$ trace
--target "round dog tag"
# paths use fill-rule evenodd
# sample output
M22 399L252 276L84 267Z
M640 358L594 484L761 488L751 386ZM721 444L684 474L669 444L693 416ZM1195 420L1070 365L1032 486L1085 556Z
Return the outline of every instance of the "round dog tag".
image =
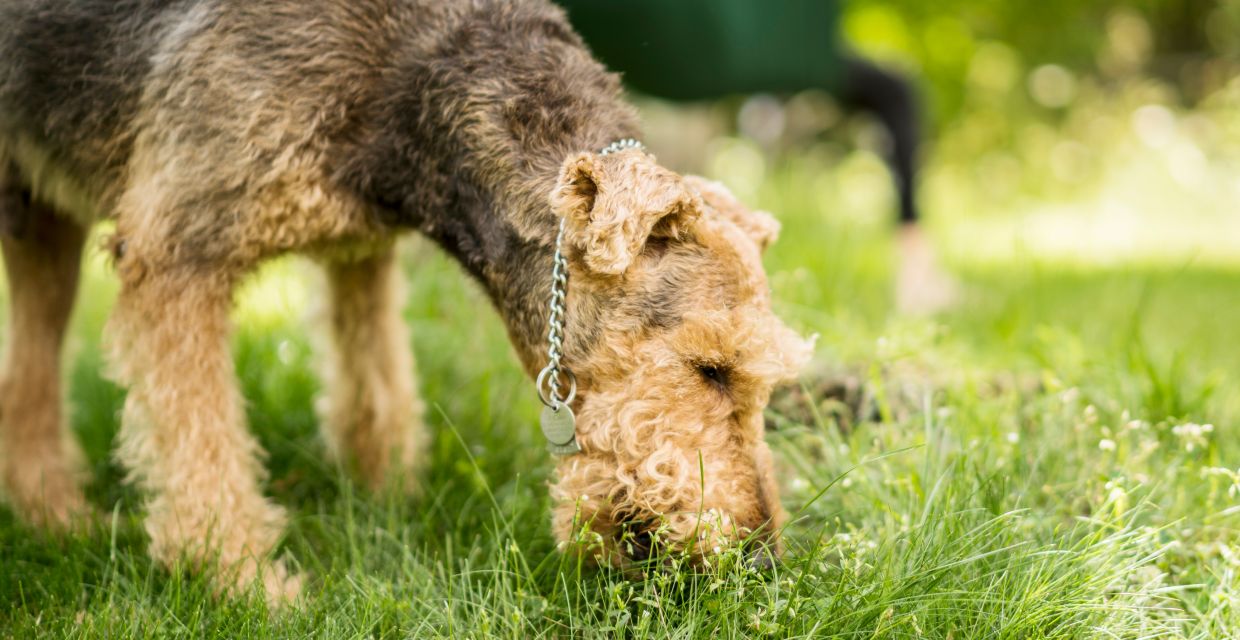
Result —
M543 433L548 442L548 450L558 455L565 455L581 451L575 440L575 418L569 406L558 402L554 408L545 406L542 410L540 424Z

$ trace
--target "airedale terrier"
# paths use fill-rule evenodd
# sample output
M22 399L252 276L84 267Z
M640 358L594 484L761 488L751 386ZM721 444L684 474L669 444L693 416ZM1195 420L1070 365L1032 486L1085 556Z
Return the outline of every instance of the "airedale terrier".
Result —
M638 133L634 111L622 100L618 79L595 62L558 10L542 0L48 0L0 3L0 220L11 298L7 354L0 385L0 468L9 502L22 518L46 527L65 528L90 511L74 476L74 449L61 413L60 354L87 230L96 220L116 221L107 243L122 287L106 332L111 376L128 388L116 455L145 493L151 555L209 570L222 592L259 582L274 601L295 595L300 581L270 555L286 523L284 511L263 496L262 451L248 431L229 345L229 311L237 282L265 259L295 251L315 258L328 273L333 344L323 431L330 450L368 486L409 485L425 439L393 245L398 234L416 229L450 253L488 292L528 373L548 365L548 299L559 236L568 274L558 363L577 380L566 454L557 458L553 529L562 541L585 525L602 535L604 561L621 565L650 551L650 530L659 529L670 548L709 550L760 533L770 542L784 519L760 416L774 383L792 376L808 354L808 344L772 315L760 253L778 231L773 218L739 205L722 186L672 173L634 144L604 147Z

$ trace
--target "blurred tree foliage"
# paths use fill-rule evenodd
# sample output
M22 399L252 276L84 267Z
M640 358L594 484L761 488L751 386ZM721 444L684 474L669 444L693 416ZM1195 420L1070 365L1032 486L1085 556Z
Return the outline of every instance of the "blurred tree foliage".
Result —
M1213 92L1234 77L1240 55L1240 0L1135 0L1128 2L1072 0L852 0L845 5L844 33L853 46L875 58L902 66L920 79L930 99L934 122L940 126L968 111L969 96L978 88L1012 92L1018 100L1036 92L1039 81L1043 94L1030 96L1044 106L1060 106L1064 74L1042 74L1040 80L1033 71L1047 64L1070 72L1069 79L1081 75L1095 76L1103 83L1123 81L1138 76L1154 76L1177 88L1181 100L1192 104ZM1026 84L1027 92L1013 91Z

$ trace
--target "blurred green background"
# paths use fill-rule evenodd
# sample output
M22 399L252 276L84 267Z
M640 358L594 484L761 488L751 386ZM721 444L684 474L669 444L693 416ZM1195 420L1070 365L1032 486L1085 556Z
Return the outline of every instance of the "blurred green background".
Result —
M1224 89L1235 72L1234 56L1240 53L1240 5L1236 1L1166 0L1111 2L1060 0L945 0L940 2L853 0L846 2L845 32L850 41L876 58L892 62L920 76L931 92L937 124L951 124L986 103L993 109L996 90L1005 94L997 106L1021 109L1039 107L1052 109L1071 105L1076 84L1084 97L1100 90L1123 89L1134 84L1160 84L1172 93L1166 99L1191 106ZM1045 65L1057 65L1079 75L1075 77L1046 72Z
M1235 264L1240 257L1240 217L1234 204L1240 195L1240 80L1240 3L1163 0L1124 3L1059 0L977 1L856 0L844 3L843 36L857 52L908 75L920 89L926 109L926 144L923 154L922 205L949 259L958 264L1007 259L1018 253L1090 264ZM672 165L713 174L752 199L764 179L791 164L821 165L821 171L809 170L817 194L832 206L829 215L845 224L879 224L892 219L893 194L882 165L883 131L865 117L847 117L826 93L808 92L794 96L740 98L687 108L645 103L653 148Z

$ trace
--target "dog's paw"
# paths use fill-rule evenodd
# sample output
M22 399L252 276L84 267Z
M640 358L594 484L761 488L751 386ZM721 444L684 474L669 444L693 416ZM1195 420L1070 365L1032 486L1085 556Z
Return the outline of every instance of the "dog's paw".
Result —
M262 581L265 597L270 607L274 609L282 609L296 604L299 600L304 580L304 575L290 572L282 561L277 561L266 567L262 574Z
M19 517L32 526L55 535L82 533L89 530L101 521L100 513L88 503L78 484L70 473L45 473L7 482L5 487L8 500Z
M295 604L298 600L303 583L303 575L291 572L283 560L271 560L259 561L248 558L230 571L221 572L217 580L217 595L227 597L239 597L253 589L259 589L261 595L271 609L280 610Z

